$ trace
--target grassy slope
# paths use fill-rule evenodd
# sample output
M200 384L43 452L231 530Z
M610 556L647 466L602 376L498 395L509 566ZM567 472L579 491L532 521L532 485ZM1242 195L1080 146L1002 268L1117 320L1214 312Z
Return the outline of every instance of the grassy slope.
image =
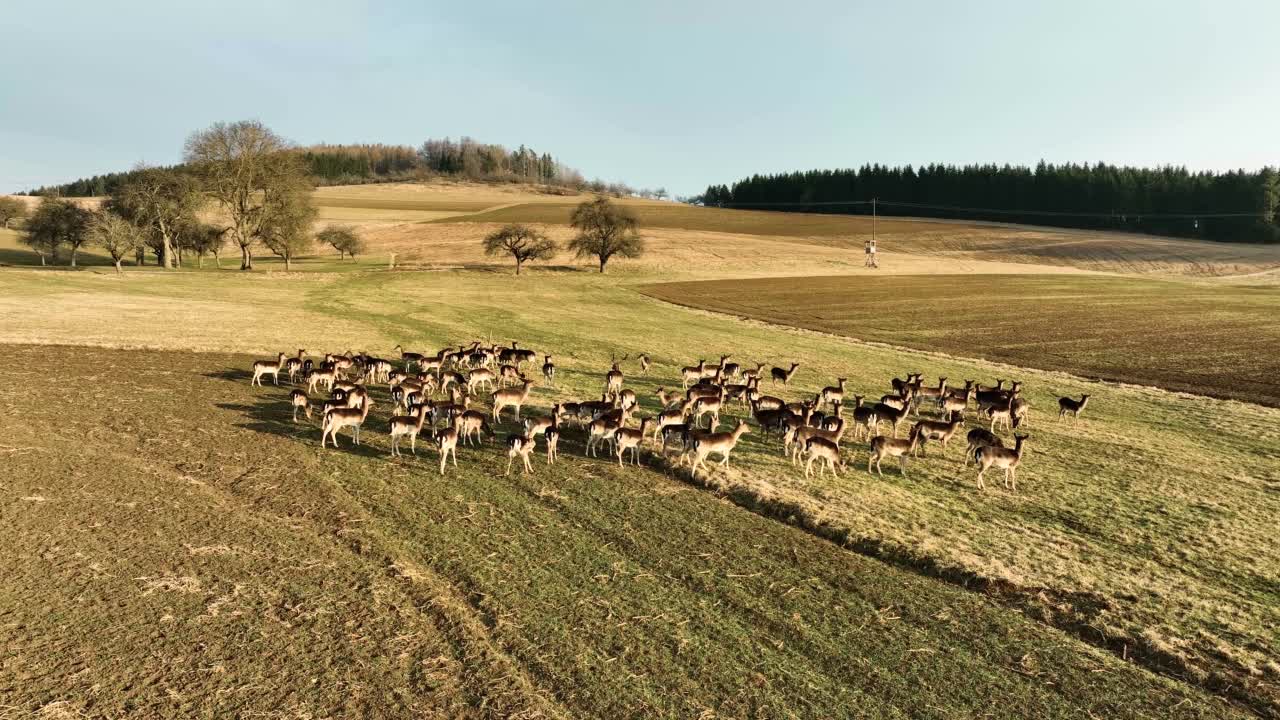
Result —
M882 480L856 473L841 479L805 479L778 456L777 442L750 435L730 474L714 483L742 504L841 536L857 548L912 568L967 573L1009 584L1008 601L1026 612L1177 674L1263 707L1275 707L1277 667L1271 629L1280 624L1274 592L1280 560L1266 530L1277 513L1277 410L1078 381L1054 374L920 355L783 330L643 300L618 282L643 282L654 277L537 272L521 278L482 272L275 276L134 274L123 279L81 273L11 274L0 277L0 298L22 298L22 305L1 308L0 339L257 350L300 345L314 349L434 347L472 337L519 338L558 355L564 388L536 391L536 405L546 408L556 398L592 396L610 354L649 350L661 365L655 378L630 380L653 412L652 388L673 382L678 365L731 350L740 361L802 362L801 374L785 397L799 398L841 375L850 378L851 391L880 394L891 376L910 369L957 378L1021 377L1035 408L1034 443L1018 497L996 490L977 494L957 452L916 462L906 480L891 469ZM1045 412L1061 393L1095 395L1088 417L1075 427L1048 423ZM158 330L149 308L178 319ZM26 303L44 307L47 314L32 316L19 312Z
M572 441L558 469L502 478L502 459L492 448L461 450L461 471L439 479L429 458L390 460L375 420L360 450L320 451L314 426L289 423L283 388L250 389L243 356L11 346L0 384L0 425L11 470L4 480L3 557L1 642L8 648L0 690L9 709L114 716L254 715L688 717L702 713L734 717L976 717L1225 717L1234 713L1215 701L1045 628L976 595L839 549L798 530L734 508L673 478L580 458ZM51 372L81 382L47 384L37 380ZM569 383L597 381L568 373Z
M676 303L864 339L1134 383L1280 406L1280 358L1269 350L1280 343L1280 326L1275 319L1278 306L1275 288L1178 283L1121 277L1005 275L868 277L856 276L727 280L657 284L642 289L650 296Z

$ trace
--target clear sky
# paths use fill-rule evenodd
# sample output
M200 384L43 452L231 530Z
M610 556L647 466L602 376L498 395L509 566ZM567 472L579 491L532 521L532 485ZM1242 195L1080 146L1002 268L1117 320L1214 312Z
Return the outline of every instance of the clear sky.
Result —
M58 2L8 2L0 13L0 191L12 191L147 163L175 163L187 134L218 120L259 119L295 142L373 142L418 144L427 137L458 136L547 151L590 176L685 194L753 173L880 163L1090 161L1223 169L1280 163L1280 2L1107 1L771 2L383 2L271 1Z

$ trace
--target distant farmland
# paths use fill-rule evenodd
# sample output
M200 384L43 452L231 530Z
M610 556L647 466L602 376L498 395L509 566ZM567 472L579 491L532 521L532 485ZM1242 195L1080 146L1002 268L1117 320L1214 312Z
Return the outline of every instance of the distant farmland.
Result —
M669 302L862 339L1120 381L1280 406L1280 359L1273 350L1280 344L1280 322L1275 314L1276 288L1179 283L1131 278L1070 275L967 275L963 276L853 276L696 281L643 286L643 293Z

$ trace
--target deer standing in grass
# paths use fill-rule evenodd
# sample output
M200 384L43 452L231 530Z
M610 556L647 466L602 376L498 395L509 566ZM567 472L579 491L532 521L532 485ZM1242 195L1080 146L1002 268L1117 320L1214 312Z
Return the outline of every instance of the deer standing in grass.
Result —
M639 455L641 451L643 441L653 420L652 418L643 418L638 429L624 428L618 428L614 433L615 452L620 466L622 466L624 454L627 450L631 450L633 464L639 465Z
M829 386L823 389L820 394L820 403L832 406L837 403L843 402L847 378L838 378L838 386Z
M785 385L788 385L790 380L800 367L799 363L793 363L788 371L778 367L771 368L771 380L774 385L780 382Z
M813 437L805 441L804 451L807 455L807 461L805 467L805 477L811 477L813 463L817 460L823 461L820 465L820 477L825 475L826 469L830 468L834 475L839 475L841 471L846 470L846 463L841 459L839 445L825 438Z
M392 456L400 456L399 443L402 436L408 436L411 443L411 453L416 456L416 439L421 432L428 414L425 407L419 406L416 415L394 416L389 420L389 427L391 450Z
M553 364L551 355L545 355L542 371L544 378L549 384L554 384L554 378L556 370L556 366Z
M686 366L681 369L683 389L688 389L691 384L695 384L701 381L706 365L705 359L701 359L697 366Z
M921 455L927 455L927 441L932 440L940 441L942 447L942 451L945 455L948 442L965 423L963 415L957 412L952 412L949 421L931 420L920 420L915 427L921 432L921 441L919 445Z
M976 460L976 451L983 447L990 446L1003 448L1004 444L1002 440L987 429L981 428L976 428L968 432L967 439L968 443L964 465L967 466L971 460Z
M546 449L547 465L553 465L558 456L558 443L560 436L560 432L557 427L553 427L546 430L544 434Z
M722 432L702 434L693 438L692 443L692 450L694 459L691 469L691 475L695 475L699 466L703 464L709 455L713 453L719 454L722 458L719 466L727 469L731 452L743 435L748 433L749 429L745 420L740 420L737 426L732 432Z
M1004 483L1006 488L1016 492L1016 471L1024 455L1029 435L1015 435L1015 447L1011 449L1001 447L987 446L979 447L975 452L975 458L980 469L977 478L977 484L980 489L985 489L984 474L988 469L993 467L1005 470L1005 478Z
M434 437L436 445L440 455L440 475L445 475L446 462L452 454L454 468L457 469L456 450L460 436L456 423L455 426L441 430L436 432Z
M505 474L510 476L512 466L516 457L519 456L523 464L523 473L528 475L532 470L530 455L535 448L536 442L533 437L513 434L507 438L508 456L508 463Z
M252 366L253 376L251 381L251 385L262 386L261 377L264 375L269 375L273 377L273 384L278 385L278 375L285 363L286 357L285 353L280 352L276 361L264 360L259 360L254 362Z
M508 407L515 407L515 420L519 422L522 405L527 401L534 382L522 376L522 385L520 389L510 388L499 389L491 394L493 409L493 418L495 423L500 421L502 410Z
M921 436L921 429L914 426L908 439L904 440L882 436L875 437L871 443L867 471L870 475L872 464L874 463L877 474L882 477L881 463L882 459L897 457L900 463L900 471L905 477L908 458L918 444Z
M307 419L310 420L312 412L310 402L306 392L299 389L291 390L290 396L290 400L293 410L293 422L297 423L297 415L300 410L304 411Z
M367 418L370 409L373 404L372 400L365 398L360 409L350 408L334 408L326 412L322 425L322 448L325 447L325 439L330 437L335 448L339 447L337 439L337 432L346 427L353 427L354 445L359 446L359 437L361 425Z
M1074 419L1085 409L1091 396L1088 394L1084 394L1079 401L1067 397L1059 398L1059 412L1058 419L1061 420L1069 415Z

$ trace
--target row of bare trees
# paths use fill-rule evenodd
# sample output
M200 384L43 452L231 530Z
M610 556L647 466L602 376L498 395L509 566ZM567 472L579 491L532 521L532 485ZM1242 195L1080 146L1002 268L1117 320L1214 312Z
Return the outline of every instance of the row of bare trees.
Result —
M64 247L69 249L69 264L74 268L80 248L89 242L101 247L112 257L118 271L123 260L132 254L141 265L149 248L164 269L179 266L184 249L195 253L201 265L205 256L212 253L217 263L224 243L229 239L241 252L241 270L252 270L254 249L259 243L286 262L286 268L317 239L310 230L317 213L311 202L312 180L306 163L290 143L256 120L217 124L192 135L187 141L181 169L141 168L111 193L100 210L94 211L68 200L45 198L25 223L23 241L40 255L42 264ZM364 249L361 241L349 227L330 227L317 238L353 258ZM21 216L26 207L17 200L0 205L0 219L6 224ZM221 224L211 224L200 218L211 208Z
M582 202L572 213L570 224L578 233L566 245L578 258L594 258L599 264L599 272L604 273L608 263L613 257L636 258L644 254L645 242L638 232L638 219L630 210L612 202L607 197L599 197L594 200ZM553 240L537 229L523 224L509 224L484 237L483 250L489 255L509 254L514 258L518 276L525 262L551 260L561 249Z

